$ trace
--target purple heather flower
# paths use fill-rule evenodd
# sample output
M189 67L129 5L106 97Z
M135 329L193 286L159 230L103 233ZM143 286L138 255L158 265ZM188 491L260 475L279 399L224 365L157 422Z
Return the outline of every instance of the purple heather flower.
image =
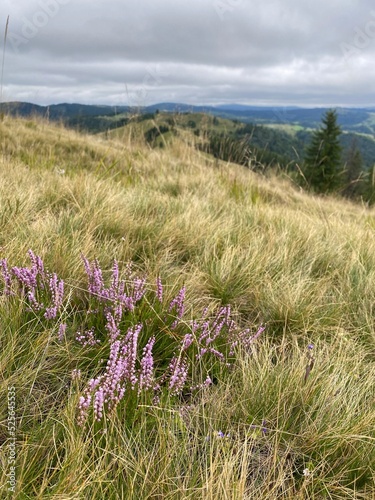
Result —
M12 294L11 289L12 280L11 278L11 274L8 269L7 261L6 259L2 259L1 261L0 259L0 267L4 282L4 293L7 297L8 296Z
M96 392L94 398L94 411L96 420L100 421L103 415L103 410L105 397L103 388L101 386Z
M123 340L118 339L111 343L110 348L110 352L105 371L104 373L95 379L91 379L83 395L80 400L79 407L80 413L78 419L82 424L87 416L89 408L93 400L93 405L94 415L97 420L101 420L104 406L110 411L114 409L124 396L127 382L133 389L138 380L135 369L138 335L143 325L136 325L135 327L129 328L127 334ZM151 341L145 351L146 358L148 358L152 348ZM150 377L150 366L148 362L148 368L144 367L144 374Z
M40 256L36 256L30 248L28 251L28 253L29 257L32 263L33 267L36 271L39 274L44 277L44 264Z
M152 404L155 406L159 404L160 402L160 395L156 394L155 394L152 400Z
M309 350L311 350L315 347L314 346L313 344L309 344L308 347Z
M153 383L153 377L154 361L152 353L152 350L155 343L155 337L151 337L148 341L146 345L143 349L143 356L140 363L141 365L141 369L139 379L139 392L144 388L148 389L152 387Z
M119 268L117 260L114 260L112 272L112 281L110 289L113 293L114 295L117 291L118 293L119 283Z
M46 319L55 319L57 315L58 309L62 306L64 293L64 280L58 280L56 273L53 273L49 281L49 288L51 293L52 299L52 307L47 308L44 315Z
M171 312L174 308L176 312L176 319L171 326L172 329L176 327L183 315L184 311L184 304L186 289L184 286L179 292L175 298L171 301L167 312Z
M133 285L133 291L132 296L134 303L140 301L143 297L146 291L145 284L146 286L146 279L144 278L134 278Z
M88 290L90 294L96 297L99 301L103 302L110 308L120 307L125 311L133 311L136 303L143 297L146 291L145 284L147 280L139 278L131 278L132 290L127 295L125 281L119 279L119 272L118 261L114 261L112 272L112 280L109 288L105 287L101 270L97 259L90 263L83 255L82 257L88 279ZM130 280L130 265L128 265L126 272Z
M266 326L259 327L257 332L253 335L250 334L250 329L246 329L240 332L236 332L232 330L231 334L230 355L233 355L236 347L240 344L246 351L251 352L254 341L258 339L260 335L264 332Z
M108 332L110 341L112 343L116 340L120 333L120 330L115 318L110 311L106 315L107 322L106 324L106 328Z
M222 361L224 362L225 361L225 357L221 352L216 349L209 347L205 347L207 348L200 348L199 352L196 356L197 361L198 360L208 353L211 353Z
M186 334L183 339L182 342L182 348L181 346L182 351L184 351L188 349L193 342L194 340L194 338L192 334Z
M156 281L157 289L156 294L158 299L160 303L162 303L163 297L163 287L160 276L158 277Z
M76 337L76 339L83 347L90 346L92 347L100 343L100 340L95 338L94 332L94 328L90 328L92 329L87 330L83 333L79 332L77 332Z
M32 269L27 268L13 267L12 272L19 282L21 286L25 287L32 291L34 291L37 287L37 269L33 267Z
M137 353L137 349L138 337L140 332L142 328L142 324L139 324L132 328L129 328L121 349L121 354L126 357L126 368L125 373L127 377L131 384L132 388L134 388L137 382L137 378L136 376L135 369Z
M89 293L99 298L102 296L102 292L104 288L104 284L101 270L98 261L95 259L91 264L87 258L82 255L82 258L84 263L85 269L88 279L88 289Z
M169 389L171 390L171 394L175 395L181 392L185 384L188 374L188 366L187 362L184 358L178 357L173 357L170 363L169 368L171 375L169 385Z
M213 381L212 380L208 375L206 379L203 383L204 384L200 384L193 386L190 387L190 391L194 391L206 388L212 385Z
M44 304L38 302L35 296L35 292L34 290L30 290L26 295L31 307L31 310L38 311L42 310L44 308Z

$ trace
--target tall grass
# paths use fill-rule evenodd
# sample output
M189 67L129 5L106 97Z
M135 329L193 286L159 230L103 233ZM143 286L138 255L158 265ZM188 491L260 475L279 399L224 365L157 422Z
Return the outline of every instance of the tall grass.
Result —
M81 256L98 260L109 277L114 258L122 268L131 260L138 275L146 275L150 289L161 275L167 305L184 285L186 289L185 323L201 316L204 305L212 315L218 307L231 304L234 317L243 330L267 324L250 353L238 347L232 369L217 366L213 386L175 396L164 393L159 402L144 398L127 407L133 418L126 419L121 409L97 422L89 417L84 427L77 424L77 407L91 369L103 356L99 347L94 357L71 336L59 343L59 324L31 312L25 321L25 299L0 296L1 366L1 488L6 499L7 447L7 387L16 386L17 414L17 498L290 498L372 498L375 465L374 444L375 413L374 396L374 236L374 210L340 200L308 196L280 178L265 178L234 165L216 162L177 136L167 148L152 150L125 128L123 136L95 137L82 135L36 120L5 119L0 124L0 259L8 258L9 266L26 266L28 248L43 258L46 267L64 280L69 307L61 307L58 318L80 328L88 283ZM81 369L81 379L71 375L74 369Z

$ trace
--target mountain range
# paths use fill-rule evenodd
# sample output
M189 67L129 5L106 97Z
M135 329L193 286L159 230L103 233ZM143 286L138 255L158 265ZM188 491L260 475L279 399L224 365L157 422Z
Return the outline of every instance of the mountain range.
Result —
M47 117L53 120L69 120L73 118L92 116L114 116L131 113L152 113L157 110L161 111L179 113L207 113L212 115L230 119L235 119L246 123L265 124L283 124L296 125L306 128L315 128L319 126L322 116L330 108L302 108L290 106L278 106L270 107L252 106L237 104L229 104L217 106L197 106L181 103L160 103L138 108L127 106L89 105L74 103L64 103L45 106L23 102L9 102L0 104L0 111L9 113L13 115L26 116L35 115ZM375 108L337 108L338 123L344 131L349 131L364 134L375 135Z

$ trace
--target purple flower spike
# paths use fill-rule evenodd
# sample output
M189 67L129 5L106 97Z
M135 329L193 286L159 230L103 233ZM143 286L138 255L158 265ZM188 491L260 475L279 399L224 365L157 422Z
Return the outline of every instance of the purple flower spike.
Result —
M157 288L156 294L158 299L160 303L162 303L163 297L163 287L160 276L158 277L156 282Z
M120 330L115 318L110 311L106 315L107 322L106 324L106 328L108 332L110 341L112 343L116 340L120 333ZM121 320L121 315L120 318Z
M185 384L188 374L188 365L186 360L182 358L178 358L174 357L171 361L169 367L171 374L169 385L169 389L171 390L171 394L175 395L179 393L183 388Z
M11 289L12 280L10 272L8 269L7 261L6 259L2 259L1 261L0 259L0 267L4 282L4 293L7 297L8 296L12 294Z
M179 292L177 296L172 300L169 306L168 312L171 312L174 308L176 312L176 319L171 326L172 329L176 327L182 317L183 316L185 307L184 304L186 289L184 286Z
M151 337L147 343L143 350L143 357L140 362L141 366L141 370L139 380L139 393L143 388L147 389L151 388L153 384L153 377L154 361L152 353L152 350L155 343L155 337Z
M95 338L94 330L93 328L89 330L88 330L83 333L77 332L76 337L76 339L83 347L90 346L92 347L100 343L100 340Z
M51 293L52 299L52 307L47 308L44 316L47 319L55 319L57 315L58 309L62 306L64 293L64 280L58 280L56 273L54 273L49 281L49 288Z

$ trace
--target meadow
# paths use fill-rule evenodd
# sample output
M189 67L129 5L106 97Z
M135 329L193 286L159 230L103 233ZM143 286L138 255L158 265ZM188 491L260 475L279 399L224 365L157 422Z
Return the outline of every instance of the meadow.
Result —
M258 175L243 167L221 162L194 148L194 134L177 135L163 148L150 148L138 132L127 126L121 134L85 135L39 119L18 119L5 116L0 123L0 396L0 497L23 499L312 499L375 499L375 325L375 209L340 199L308 195L286 178ZM9 424L9 408L15 408L14 436Z

